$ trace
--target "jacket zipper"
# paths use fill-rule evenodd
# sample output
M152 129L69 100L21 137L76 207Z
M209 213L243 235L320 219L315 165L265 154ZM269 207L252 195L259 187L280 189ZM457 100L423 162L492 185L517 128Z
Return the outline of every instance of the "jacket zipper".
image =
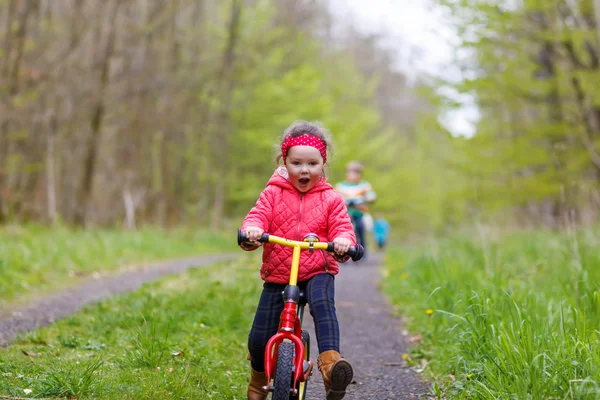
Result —
M303 205L303 201L304 193L300 193L300 201L299 218L297 227L297 231L296 240L300 241L299 233L300 235L300 226L302 219Z
M302 219L303 209L303 201L304 193L300 193L300 201L299 218L297 228L296 240L300 240L300 235L299 237L300 231L300 227ZM328 272L328 262L324 253L321 249L320 251L321 253L325 263L325 272Z

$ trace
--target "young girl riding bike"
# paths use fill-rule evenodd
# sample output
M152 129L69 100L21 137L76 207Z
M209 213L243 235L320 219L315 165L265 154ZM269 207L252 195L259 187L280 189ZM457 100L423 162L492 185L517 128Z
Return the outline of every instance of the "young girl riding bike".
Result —
M281 144L281 152L275 161L283 160L283 165L276 169L256 203L245 218L240 229L252 243L241 245L244 250L255 250L261 245L257 241L264 232L278 236L301 241L306 234L315 233L320 240L334 242L335 255L320 251L302 252L297 285L304 288L314 323L319 352L317 364L323 376L327 400L338 400L344 397L346 388L352 379L353 373L350 363L340 355L340 335L334 300L334 276L339 272L338 261L343 262L349 259L343 256L356 241L351 221L342 198L327 181L324 172L330 142L325 128L316 124L301 121L293 123L284 133ZM261 277L265 282L248 340L249 357L252 369L247 395L250 400L265 400L268 393L262 388L268 384L264 368L264 355L267 342L277 331L281 312L284 307L282 292L288 282L289 270L292 254L292 248L265 243L262 256Z

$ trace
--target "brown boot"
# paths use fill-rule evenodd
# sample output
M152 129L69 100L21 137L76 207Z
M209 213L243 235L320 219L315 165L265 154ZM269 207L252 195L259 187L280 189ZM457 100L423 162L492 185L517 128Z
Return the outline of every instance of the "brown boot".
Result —
M267 398L268 392L262 388L268 384L266 374L265 372L258 372L251 368L251 377L250 382L248 386L248 390L247 395L248 400L264 400Z
M335 350L330 350L320 354L317 361L318 367L322 374L325 387L326 395L326 400L341 400L345 395L347 386L351 383L353 375L353 371L350 363L346 360Z

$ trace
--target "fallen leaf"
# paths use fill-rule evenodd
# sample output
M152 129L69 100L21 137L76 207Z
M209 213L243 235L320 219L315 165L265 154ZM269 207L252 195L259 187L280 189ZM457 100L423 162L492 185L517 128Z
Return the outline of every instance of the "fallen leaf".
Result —
M416 335L409 338L409 342L414 343L420 342L422 340L422 336L420 335Z

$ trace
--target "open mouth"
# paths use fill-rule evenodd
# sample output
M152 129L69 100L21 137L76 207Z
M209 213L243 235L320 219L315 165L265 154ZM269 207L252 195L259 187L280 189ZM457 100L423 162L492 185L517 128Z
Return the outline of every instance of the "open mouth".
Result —
M301 185L305 185L309 183L310 181L310 179L308 178L301 178L300 177L299 182Z

